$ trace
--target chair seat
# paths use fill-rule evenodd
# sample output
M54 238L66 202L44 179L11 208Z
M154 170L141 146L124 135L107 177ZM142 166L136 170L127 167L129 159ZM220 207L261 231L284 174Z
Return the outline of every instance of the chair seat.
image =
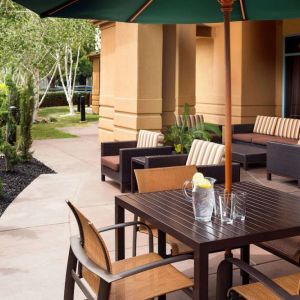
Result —
M120 158L119 155L115 155L117 156L102 156L101 159L101 164L106 167L111 169L117 172L119 171L120 162Z
M261 283L252 283L254 284L249 284L236 287L233 287L231 290L236 292L242 296L246 299L251 300L281 300L281 298L279 297ZM274 279L275 282L284 289L292 295L298 295L300 275L300 273L294 274Z
M294 261L295 261L296 264L299 264L300 258L300 236L296 236L294 237L293 237L265 242L261 243L263 247L267 247L267 250L276 254L275 252L279 252L280 256L285 256L290 259Z
M171 252L173 256L181 254L193 252L193 249L183 243L172 236L168 234L166 236L166 241L171 247ZM144 226L140 226L139 231L139 232L144 234L148 234L148 232L145 228ZM152 228L152 230L153 236L158 237L158 232L157 228Z
M178 290L185 288L192 287L194 282L171 265L166 265L154 269L143 272L133 276L128 277L112 283L109 300L139 300L152 298ZM150 253L148 254L142 255L126 259L112 263L112 273L114 274L122 272L153 262L163 259L158 254L154 253ZM91 277L92 274L89 271L85 270L83 278L89 277L88 281L95 293L98 289L99 283L99 278L95 276Z

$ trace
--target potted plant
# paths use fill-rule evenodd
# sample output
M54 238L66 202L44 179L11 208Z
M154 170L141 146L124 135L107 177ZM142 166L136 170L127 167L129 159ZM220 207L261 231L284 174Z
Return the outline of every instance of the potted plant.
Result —
M173 146L176 153L188 153L190 149L192 143L194 139L199 139L209 141L212 139L212 134L219 136L221 136L221 131L218 126L213 124L205 123L200 124L194 128L188 128L187 122L189 115L189 104L184 104L183 119L182 125L178 126L176 123L168 128L167 129L164 135L165 136L164 140L164 144Z

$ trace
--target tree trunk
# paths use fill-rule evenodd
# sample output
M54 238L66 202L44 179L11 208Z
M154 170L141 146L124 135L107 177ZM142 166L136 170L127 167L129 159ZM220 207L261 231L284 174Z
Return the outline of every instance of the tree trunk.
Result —
M34 107L33 118L33 122L36 122L38 117L39 99L39 70L35 69L33 73L34 87L34 101L35 99Z
M74 115L75 114L74 107L72 99L69 103L68 101L69 107L70 115Z

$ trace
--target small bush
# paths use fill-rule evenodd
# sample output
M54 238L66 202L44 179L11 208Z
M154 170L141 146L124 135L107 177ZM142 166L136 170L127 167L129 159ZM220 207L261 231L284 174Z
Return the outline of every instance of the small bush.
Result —
M7 75L5 79L5 82L8 89L7 100L8 98L8 109L11 107L15 107L15 110L12 111L12 117L17 124L19 124L20 119L19 121L20 102L20 94L19 90L16 85L12 79L11 75Z
M20 162L20 159L17 153L16 146L14 146L5 141L0 146L0 150L3 154L5 158L6 167L6 171L12 171L15 165Z
M35 100L34 99L34 93L33 82L32 78L29 78L27 88L23 89L21 93L20 112L20 136L18 146L18 151L20 152L20 156L23 161L27 161L32 158L32 154L30 150L32 143L32 139L31 130L32 122L34 107Z
M40 107L44 107L63 106L67 106L68 104L66 97L64 92L58 91L60 92L48 92ZM85 96L85 102L87 106L90 102L90 92L74 92L73 101L74 104L77 104L77 102L81 95ZM42 97L42 95L40 95L40 100Z
M7 110L8 106L8 88L5 83L0 83L0 109L3 110Z

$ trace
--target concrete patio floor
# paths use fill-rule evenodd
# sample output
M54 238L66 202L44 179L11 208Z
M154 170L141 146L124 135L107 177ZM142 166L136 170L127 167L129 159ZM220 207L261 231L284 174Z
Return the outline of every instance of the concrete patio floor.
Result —
M114 223L114 196L120 193L118 185L111 181L101 182L100 178L99 149L96 124L81 128L64 129L79 136L80 138L34 141L34 156L58 173L41 175L18 196L8 208L0 219L0 299L8 300L31 299L63 299L64 280L69 242L69 236L77 231L77 227L64 200L71 200L99 227ZM269 276L277 276L297 272L298 268L254 246L251 250L251 263ZM247 172L242 170L242 180L255 181L279 190L295 194L300 196L300 191L295 182L275 176L272 182L265 180L265 168L254 168ZM222 260L223 254L218 253L210 256L210 298L214 299L215 274L218 263ZM114 259L114 234L112 232L104 234L112 259ZM147 252L147 238L141 235L138 241L138 253ZM176 266L192 276L192 260ZM126 233L126 248L129 256L131 249L131 234L129 229ZM168 295L167 299L190 299L181 292ZM235 270L235 283L240 283L239 272ZM132 220L132 216L128 212L126 220ZM77 292L77 299L83 299L81 293Z

